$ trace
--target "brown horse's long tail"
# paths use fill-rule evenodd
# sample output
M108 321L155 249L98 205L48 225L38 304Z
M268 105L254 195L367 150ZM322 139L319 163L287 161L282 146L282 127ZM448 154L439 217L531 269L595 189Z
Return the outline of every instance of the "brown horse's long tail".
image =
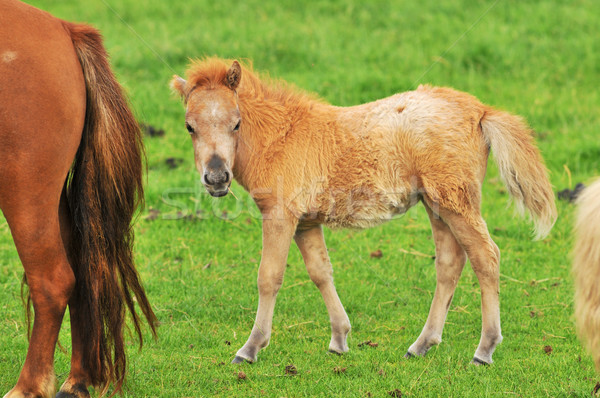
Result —
M82 325L84 348L84 366L90 372L91 384L102 388L104 393L112 382L115 392L120 391L125 377L126 365L123 330L128 309L141 344L142 340L141 324L134 302L139 306L154 334L157 322L135 268L132 250L134 236L131 224L136 211L143 205L143 187L142 182L144 155L140 129L112 72L98 31L86 25L78 25L65 22L65 28L69 31L84 74L87 98L85 122L81 143L67 182L67 193L72 225L70 256L76 277L75 299L79 304L78 323Z
M578 212L575 227L575 238L573 270L575 285L575 315L580 336L592 355L597 370L600 371L600 291L598 284L600 277L600 179L592 185L585 189L578 201Z
M553 191L547 175L547 170L539 152L533 141L532 131L521 118L502 111L488 109L481 120L481 126L484 137L490 146L501 177L521 214L526 209L533 219L535 239L540 239L548 235L557 218L557 214Z

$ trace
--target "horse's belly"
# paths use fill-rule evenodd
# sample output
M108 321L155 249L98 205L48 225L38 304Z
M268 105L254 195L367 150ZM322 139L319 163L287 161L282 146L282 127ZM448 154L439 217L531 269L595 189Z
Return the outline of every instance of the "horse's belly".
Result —
M322 222L330 228L356 228L360 229L369 228L390 220L395 217L403 214L414 204L407 200L395 200L375 201L371 202L362 200L351 201L345 200L334 204L326 214L322 214Z

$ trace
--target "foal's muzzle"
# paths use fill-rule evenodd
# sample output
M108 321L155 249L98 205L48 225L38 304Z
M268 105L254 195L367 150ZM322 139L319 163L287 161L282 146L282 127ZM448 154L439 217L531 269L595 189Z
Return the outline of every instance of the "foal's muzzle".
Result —
M209 172L205 172L203 176L203 182L206 188L210 195L216 197L220 197L224 196L228 193L228 189L231 183L231 177L230 173L226 170L218 170L220 171Z
M203 174L202 181L210 195L214 197L221 197L227 195L232 179L231 173L221 158L217 155L213 155L208 164Z

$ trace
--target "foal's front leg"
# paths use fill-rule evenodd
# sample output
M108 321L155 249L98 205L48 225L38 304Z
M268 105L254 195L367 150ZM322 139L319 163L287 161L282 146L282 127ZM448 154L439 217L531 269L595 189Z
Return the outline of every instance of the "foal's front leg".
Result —
M268 345L271 333L272 320L277 293L282 283L290 245L297 223L292 217L288 217L273 213L264 216L263 225L263 251L258 273L258 280L259 300L256 318L251 334L244 346L238 351L232 363L240 363L244 361L255 362L258 351Z
M333 282L333 273L332 266L327 251L321 226L317 226L307 230L298 231L295 237L296 243L302 254L308 272L311 279L320 290L328 311L330 319L332 335L328 351L340 354L348 351L347 336L351 328L350 322L341 302L338 295Z

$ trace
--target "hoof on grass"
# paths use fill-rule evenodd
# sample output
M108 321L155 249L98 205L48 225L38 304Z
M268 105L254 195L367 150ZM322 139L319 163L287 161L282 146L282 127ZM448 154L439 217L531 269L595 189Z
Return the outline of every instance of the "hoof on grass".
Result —
M86 390L84 394L83 392L74 394L69 392L60 391L56 394L55 398L89 398L90 396L88 391Z
M490 364L484 361L483 361L476 357L474 357L470 363L479 366L485 366L490 365Z
M415 357L415 355L411 353L408 350L407 352L404 356L404 358L409 359Z
M333 350L329 349L328 352L328 353L335 354L338 356L342 356L343 354L344 353Z
M85 385L80 383L75 384L71 384L67 386L63 385L60 391L56 394L55 398L90 398L89 392Z
M234 364L238 364L246 362L247 363L253 363L252 361L246 360L248 359L236 355L234 359L233 359L231 363Z

